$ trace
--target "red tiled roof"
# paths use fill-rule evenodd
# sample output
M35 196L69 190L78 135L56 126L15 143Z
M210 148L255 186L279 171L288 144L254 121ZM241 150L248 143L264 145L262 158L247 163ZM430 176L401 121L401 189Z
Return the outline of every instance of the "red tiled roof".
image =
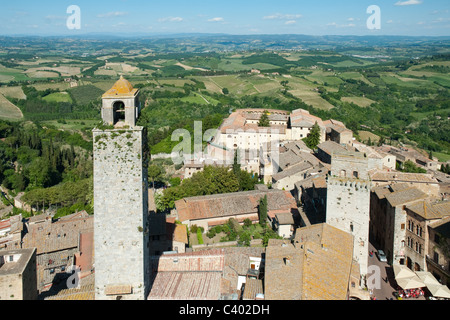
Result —
M182 221L203 219L216 218L238 215L257 213L260 199L267 195L268 201L268 211L277 210L289 211L297 208L295 200L288 191L274 190L262 191L256 190L254 191L240 192L205 196L186 198L176 201L175 204L178 214L179 220Z

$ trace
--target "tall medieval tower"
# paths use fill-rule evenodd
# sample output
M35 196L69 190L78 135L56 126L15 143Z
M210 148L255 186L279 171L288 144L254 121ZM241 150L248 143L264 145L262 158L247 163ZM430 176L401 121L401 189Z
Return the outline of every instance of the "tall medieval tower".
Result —
M326 223L339 229L347 232L353 235L354 242L353 247L353 258L360 264L360 273L363 278L367 275L368 263L369 230L370 214L370 196L371 184L369 174L369 160L364 153L354 152L345 152L332 155L331 172L327 179L327 194Z
M147 296L150 284L149 256L148 213L147 146L146 139L147 135L143 127L136 126L136 120L140 113L139 92L128 81L121 77L110 90L103 95L102 117L104 125L93 130L94 148L94 239L95 261L95 298L100 300L111 299L144 300Z

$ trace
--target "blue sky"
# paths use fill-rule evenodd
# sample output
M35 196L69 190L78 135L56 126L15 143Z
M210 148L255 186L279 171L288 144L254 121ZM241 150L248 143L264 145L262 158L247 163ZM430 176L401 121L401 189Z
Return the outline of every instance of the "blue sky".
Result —
M63 35L104 32L115 33L214 33L241 34L298 34L321 35L403 35L450 36L450 0L444 0L303 0L220 0L161 0L157 1L151 0L69 0L41 0L37 1L25 0L3 2L0 12L0 34L6 35L23 34L52 35ZM65 24L69 15L66 9L71 5L77 5L81 11L81 30L69 30ZM369 5L376 5L380 8L381 18L381 28L377 30L368 30L366 22L370 15L366 12Z

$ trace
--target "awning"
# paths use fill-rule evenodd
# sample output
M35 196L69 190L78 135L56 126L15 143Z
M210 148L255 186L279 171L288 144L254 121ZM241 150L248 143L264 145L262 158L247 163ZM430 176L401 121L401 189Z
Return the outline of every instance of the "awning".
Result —
M397 283L401 288L405 290L408 289L412 289L421 288L426 286L424 282L411 270L406 266L404 265L394 265L394 269L395 279Z
M427 285L441 285L436 279L430 272L422 271L415 271L416 275Z
M395 265L393 266L395 277L395 279L411 278L417 275L414 272L404 265Z
M440 284L430 272L419 271L421 272L416 272L417 276L424 282L427 288L434 297L446 298L450 298L450 290L447 286Z
M396 279L397 283L401 288L405 290L410 289L415 289L425 287L425 284L416 276L417 277L410 278Z

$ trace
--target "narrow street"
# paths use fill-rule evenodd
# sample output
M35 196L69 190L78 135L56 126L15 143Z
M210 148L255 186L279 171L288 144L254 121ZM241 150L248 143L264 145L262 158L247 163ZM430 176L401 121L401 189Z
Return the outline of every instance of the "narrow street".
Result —
M381 287L373 289L371 297L377 300L394 300L398 299L393 294L396 290L396 284L394 272L392 266L385 262L380 262L376 254L377 248L371 243L369 243L369 250L374 252L373 256L368 258L369 264L368 262L369 268L372 266L378 266L380 271L381 278L379 282ZM425 297L421 296L422 297L405 299L406 300L425 300ZM374 270L370 274L374 274ZM370 275L368 275L369 280Z
M380 284L380 288L374 288L372 291L372 297L378 300L385 300L396 299L393 293L395 289L396 284L392 267L388 263L384 262L380 262L376 254L377 250L372 243L369 243L369 250L374 252L373 256L368 258L369 264L368 262L369 267L374 265L379 267L380 273L381 278L379 282Z

